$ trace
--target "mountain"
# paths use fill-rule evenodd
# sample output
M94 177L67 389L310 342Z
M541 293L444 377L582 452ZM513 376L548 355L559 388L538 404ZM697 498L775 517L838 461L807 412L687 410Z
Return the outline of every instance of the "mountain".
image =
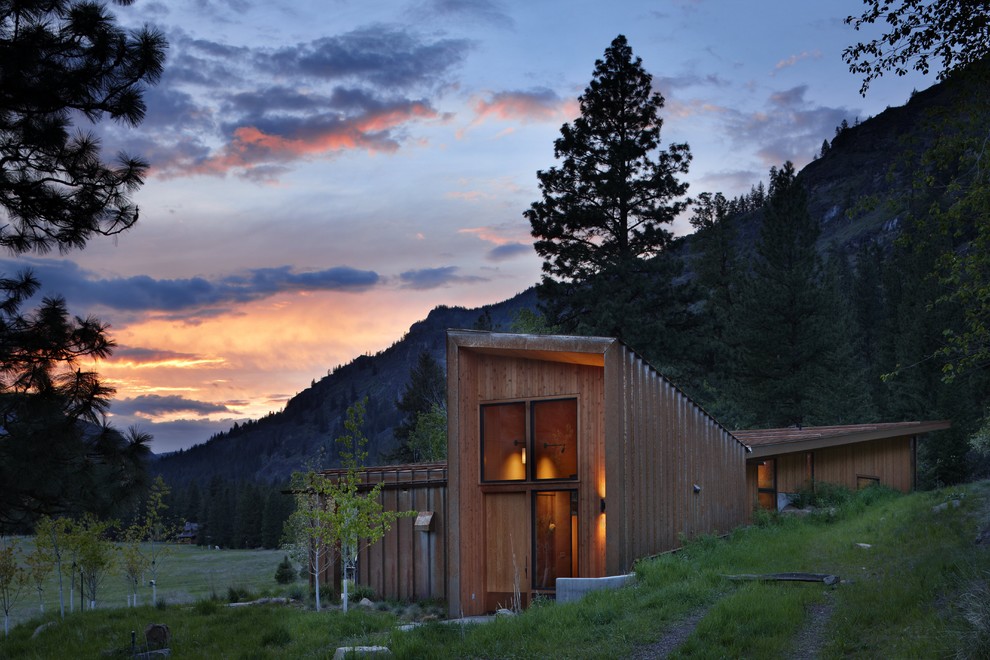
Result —
M323 453L322 466L337 465L333 439L342 433L345 411L351 403L368 395L366 434L370 440L368 464L384 462L396 447L392 429L400 420L395 404L421 351L427 351L443 366L445 362L445 332L449 327L508 330L517 311L537 308L535 291L530 289L504 302L473 309L439 306L388 349L373 355L364 355L336 369L291 399L283 411L234 427L203 444L160 458L153 468L173 484L207 480L214 476L244 480L282 480ZM898 167L907 154L929 144L933 130L928 122L951 106L952 100L966 91L952 80L913 95L908 103L851 126L840 126L827 151L804 168L797 176L808 192L809 212L821 222L819 248L824 251L834 245L850 256L865 242L889 247L900 231L899 220L886 202L906 193L910 186L910 167ZM734 217L738 254L748 254L757 241L763 211L756 209ZM687 278L695 255L691 235L677 240L673 248L685 258Z
M284 410L232 428L202 444L158 458L152 469L173 484L204 482L215 476L235 480L280 481L288 478L292 471L300 469L324 452L323 467L337 466L334 439L344 432L343 424L347 407L363 397L368 396L365 433L369 440L368 464L382 463L397 448L392 429L401 420L395 405L421 352L427 351L441 366L445 365L445 333L448 328L479 328L508 331L518 310L536 308L536 291L531 288L503 302L472 309L442 306L433 309L425 319L414 324L404 336L390 347L374 355L363 355L331 372L289 400Z

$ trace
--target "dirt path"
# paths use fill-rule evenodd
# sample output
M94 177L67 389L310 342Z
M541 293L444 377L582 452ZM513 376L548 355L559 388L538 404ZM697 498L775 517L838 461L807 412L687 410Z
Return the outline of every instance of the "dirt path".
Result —
M808 618L799 633L795 636L793 650L787 657L802 660L811 660L819 657L820 651L825 641L825 628L835 608L831 592L825 592L825 602L815 603L808 607Z
M647 660L667 658L671 653L684 643L707 613L708 609L704 608L693 612L673 625L660 639L651 644L640 647L629 657L633 660Z

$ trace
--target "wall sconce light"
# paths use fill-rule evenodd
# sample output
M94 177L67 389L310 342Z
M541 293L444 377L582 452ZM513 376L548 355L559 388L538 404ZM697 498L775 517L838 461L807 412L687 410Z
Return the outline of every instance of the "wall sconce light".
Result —
M526 463L526 444L525 440L514 440L513 443L514 446L522 446L521 453L521 461L524 466Z
M552 447L560 447L560 452L562 455L565 451L565 444L561 443L550 443L544 442L544 449L548 449Z
M700 485L694 483L693 487L693 491L696 495L700 493L702 489Z
M600 511L603 515L606 511L606 502L605 498L601 498L600 501Z

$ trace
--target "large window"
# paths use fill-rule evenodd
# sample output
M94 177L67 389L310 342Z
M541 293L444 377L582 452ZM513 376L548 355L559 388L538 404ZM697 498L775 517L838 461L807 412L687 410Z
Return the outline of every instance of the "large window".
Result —
M482 481L526 481L577 480L577 399L561 399L481 405Z
M576 399L532 402L533 428L532 438L535 461L535 479L540 480L567 479L577 479L577 403Z
M486 481L521 481L526 479L527 448L526 435L526 407L524 402L503 404L483 405L481 409L482 463L482 479Z

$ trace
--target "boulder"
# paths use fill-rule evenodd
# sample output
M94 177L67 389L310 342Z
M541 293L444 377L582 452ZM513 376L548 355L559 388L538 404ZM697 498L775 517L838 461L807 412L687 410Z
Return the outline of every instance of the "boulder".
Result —
M158 624L152 623L147 625L144 632L146 641L149 647L161 649L168 647L171 636L169 628L166 624Z

